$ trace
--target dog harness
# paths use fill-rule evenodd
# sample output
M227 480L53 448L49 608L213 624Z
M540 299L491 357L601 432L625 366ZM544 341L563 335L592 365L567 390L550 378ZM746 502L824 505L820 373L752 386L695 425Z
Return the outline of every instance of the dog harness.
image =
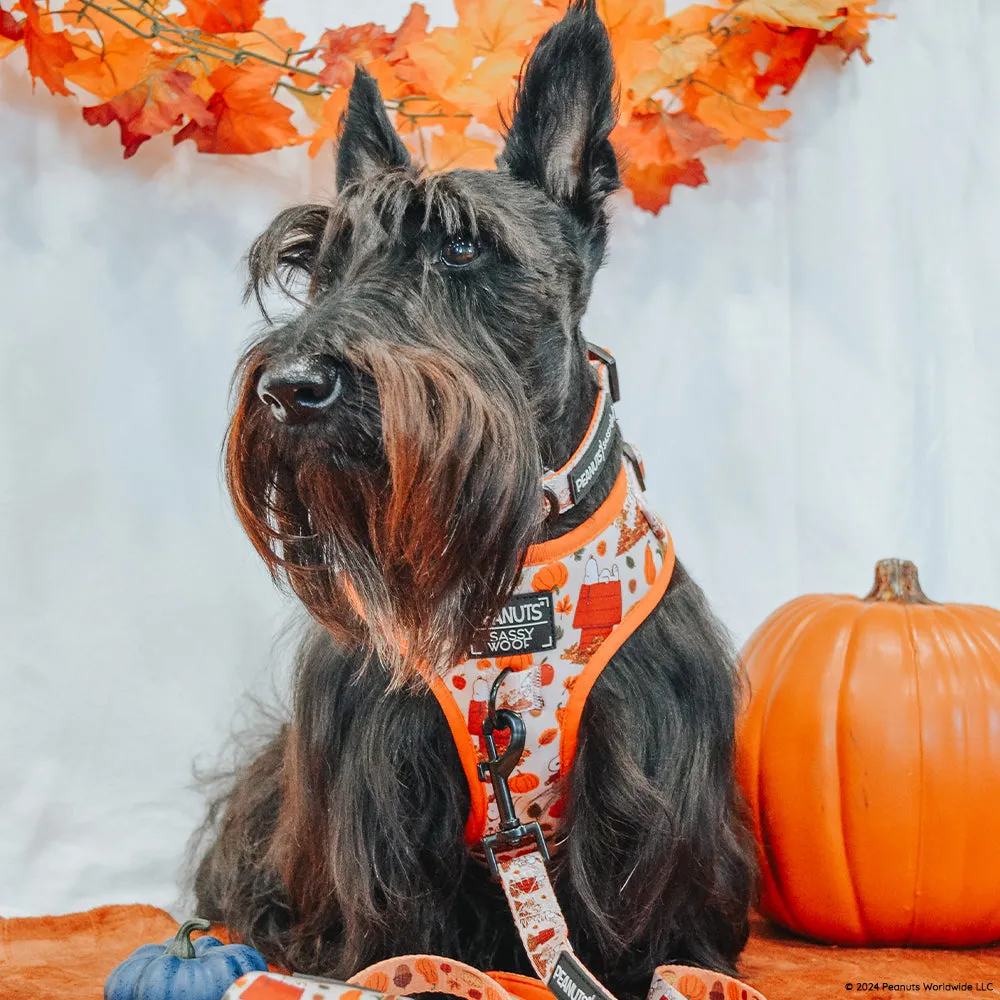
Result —
M514 594L471 650L469 657L430 683L448 721L470 789L471 809L464 835L471 848L500 829L502 816L494 789L486 783L485 763L492 756L484 723L492 708L518 714L524 724L524 748L507 778L515 815L537 823L546 842L555 839L565 807L565 781L575 754L580 720L590 691L607 662L658 604L670 581L674 562L674 549L666 528L645 502L641 466L633 450L626 447L618 477L608 497L588 520L561 536L529 548ZM564 468L546 474L543 485L549 510L563 512L580 501L611 455L616 427L612 406L617 396L612 358L602 351L592 359L600 389L588 433ZM499 732L493 738L496 755L506 752L512 734Z
M516 974L482 972L447 957L405 954L367 967L345 984L321 980L320 988L329 1000L385 1000L432 991L475 1000L616 1000L575 955L564 916L547 872L548 840L557 830L564 806L565 778L573 761L581 715L590 690L604 666L658 603L670 581L674 564L673 544L661 521L645 504L642 466L633 449L625 445L622 466L610 495L585 523L561 536L530 548L514 595L482 635L469 657L430 683L450 725L469 784L472 802L465 838L470 847L480 842L493 875L500 881L527 955L542 984ZM611 405L618 396L611 355L590 346L601 389L587 436L564 468L546 474L543 484L548 510L555 516L579 502L610 455L615 427ZM688 966L662 965L654 973L647 1000L682 1000L694 997L727 1000L765 1000L753 987L723 974ZM236 981L222 1000L304 1000L315 995L312 977L253 972Z

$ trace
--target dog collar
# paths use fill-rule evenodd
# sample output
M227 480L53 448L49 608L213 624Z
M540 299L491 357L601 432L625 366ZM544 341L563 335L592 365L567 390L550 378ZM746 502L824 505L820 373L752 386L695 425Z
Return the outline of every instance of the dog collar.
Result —
M598 394L591 420L583 439L565 465L554 471L546 470L542 479L542 486L546 516L552 520L570 510L584 498L608 462L617 460L613 447L617 426L613 406L621 397L615 358L608 351L588 342L588 357L598 379ZM633 449L624 445L626 454L642 480L642 470Z

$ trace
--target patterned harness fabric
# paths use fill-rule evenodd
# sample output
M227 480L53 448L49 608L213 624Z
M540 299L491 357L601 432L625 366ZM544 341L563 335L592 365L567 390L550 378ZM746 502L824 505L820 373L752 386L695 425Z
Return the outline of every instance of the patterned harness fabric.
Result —
M524 821L538 821L548 842L555 842L565 806L564 779L573 761L580 718L590 690L606 663L655 607L668 586L674 563L673 546L666 528L647 505L631 463L625 460L610 496L592 518L571 533L530 549L515 591L470 656L443 675L431 679L431 686L448 720L468 779L473 802L465 840L474 850L484 836L499 829L500 819L492 788L484 785L474 767L488 755L483 730L492 686L502 671L508 671L500 682L495 706L519 713L526 726L525 752L508 780L517 814ZM501 732L495 735L498 753L506 749L508 735Z

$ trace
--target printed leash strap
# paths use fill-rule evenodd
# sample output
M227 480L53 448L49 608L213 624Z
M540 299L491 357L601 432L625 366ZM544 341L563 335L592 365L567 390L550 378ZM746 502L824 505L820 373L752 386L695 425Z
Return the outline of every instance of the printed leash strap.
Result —
M220 1000L382 1000L428 992L442 992L469 1000L516 1000L504 987L490 976L460 962L435 956L409 955L392 958L368 967L346 983L294 973L290 975L268 972L253 972L240 977Z
M541 855L536 849L528 853L498 859L500 878L513 916L532 966L558 1000L615 1000L614 996L597 981L576 956L569 942L568 929ZM657 968L646 1000L764 1000L761 994L743 982L716 972L688 966L666 965Z

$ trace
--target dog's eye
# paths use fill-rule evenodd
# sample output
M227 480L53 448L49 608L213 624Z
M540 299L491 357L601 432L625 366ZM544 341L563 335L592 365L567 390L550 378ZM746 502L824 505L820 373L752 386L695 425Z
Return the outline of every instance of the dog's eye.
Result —
M480 255L480 247L475 241L467 237L460 237L451 239L445 243L441 250L441 261L449 267L463 267L473 262Z

